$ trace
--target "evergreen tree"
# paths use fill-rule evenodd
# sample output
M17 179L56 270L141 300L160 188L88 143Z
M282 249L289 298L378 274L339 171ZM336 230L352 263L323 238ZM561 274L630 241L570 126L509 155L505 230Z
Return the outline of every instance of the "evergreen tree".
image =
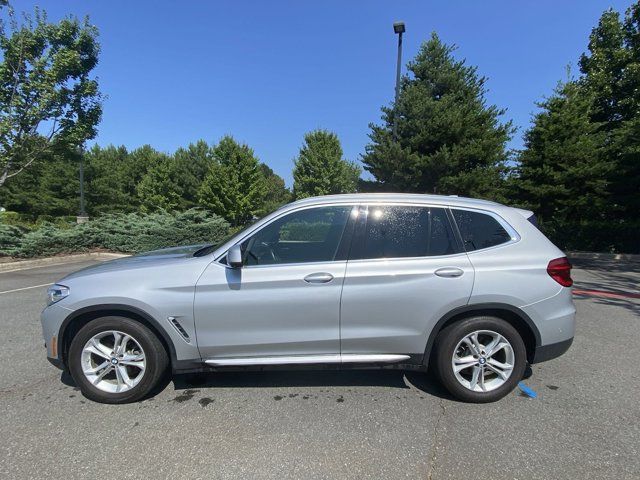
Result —
M505 145L513 131L511 122L501 123L499 119L505 111L494 106L486 106L486 78L478 76L477 69L453 58L455 47L445 45L434 32L430 39L422 45L416 58L408 64L409 74L402 79L398 103L391 108L383 107L382 125L371 124L370 143L366 148L362 159L366 169L383 185L383 189L409 192L455 194L502 199L502 175L506 158ZM398 120L396 139L392 131L396 115Z
M118 147L111 145L102 148L96 145L87 151L84 156L85 182L85 195L87 203L87 211L93 216L101 213L128 212L136 211L139 205L139 201L136 194L136 182L129 177L133 169L129 164L131 160L127 149L123 146Z
M305 134L304 143L295 162L293 173L294 180L293 195L297 199L314 196L355 192L357 188L358 180L361 171L358 166L343 159L343 151L339 140L336 134L325 130L316 130Z
M201 184L210 168L216 162L214 155L213 149L205 140L199 140L195 143L189 144L187 148L180 148L175 152L174 156L176 167L181 170L181 177L182 193L185 204L189 207L199 205L198 192Z
M263 210L260 214L267 214L275 210L284 204L290 201L291 197L291 192L286 188L284 179L275 173L270 167L263 163L259 165L265 180L266 195L265 193Z
M69 216L76 215L79 210L79 167L77 155L59 155L45 152L42 157L19 175L13 178L0 189L0 205L10 211L18 212L34 219L42 215L57 216Z
M195 144L191 144L185 149L179 148L173 156L165 155L150 168L138 184L138 194L141 200L142 207L147 211L158 209L183 211L198 205L198 191L210 166L215 163L213 151L205 141L201 140Z
M604 135L601 131L601 124L591 121L594 100L588 91L574 80L559 86L551 97L538 104L542 111L535 115L532 126L525 134L525 148L519 156L519 166L514 184L524 205L535 211L542 226L580 224L604 218L608 199L608 187L607 178L614 166L603 156L602 148Z
M174 157L163 155L154 165L150 167L137 186L137 192L141 204L142 210L148 212L160 209L170 211L188 209L190 205L185 201L185 197L184 185L182 181L182 176L183 170L179 168L178 163Z
M145 145L130 152L123 146L117 147L111 145L105 148L95 146L85 153L85 192L88 212L92 215L116 212L131 212L139 210L141 205L138 189L141 181L150 169L166 158L165 154L159 152L149 145Z
M606 158L615 162L615 166L610 177L611 185L611 214L623 221L640 221L640 124L640 4L634 3L627 11L623 22L617 12L610 10L604 12L598 24L591 33L588 48L589 52L581 57L580 64L581 70L584 75L582 82L591 92L594 99L594 107L592 111L592 120L600 124L605 136L603 145Z
M235 226L245 224L262 211L266 190L264 178L257 159L254 154L253 150L246 145L237 143L231 136L225 136L213 149L213 153L216 163L212 164L199 189L199 195L200 203L215 213L222 216Z
M640 4L634 3L627 12L623 21L613 9L605 11L589 37L588 50L580 59L581 77L564 85L548 100L540 104L544 111L535 116L533 126L525 135L525 150L519 155L520 165L512 185L524 204L538 212L543 230L563 248L636 252L639 247L637 233L640 228L640 102Z

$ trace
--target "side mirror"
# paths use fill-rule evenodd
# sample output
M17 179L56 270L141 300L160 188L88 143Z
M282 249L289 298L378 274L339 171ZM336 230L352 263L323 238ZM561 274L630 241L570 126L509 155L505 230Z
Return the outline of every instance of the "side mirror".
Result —
M227 253L227 264L232 268L241 268L243 264L242 257L242 252L240 246L236 244L229 249Z

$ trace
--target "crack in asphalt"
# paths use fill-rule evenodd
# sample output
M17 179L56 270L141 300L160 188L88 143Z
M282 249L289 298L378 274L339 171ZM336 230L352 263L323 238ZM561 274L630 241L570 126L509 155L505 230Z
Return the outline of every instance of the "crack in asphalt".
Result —
M432 480L434 472L435 472L436 464L437 449L439 441L439 436L441 429L441 423L444 418L446 413L446 409L444 403L444 399L440 398L438 405L440 409L440 413L436 422L434 429L434 437L432 447L430 454L429 468L428 470L427 479Z

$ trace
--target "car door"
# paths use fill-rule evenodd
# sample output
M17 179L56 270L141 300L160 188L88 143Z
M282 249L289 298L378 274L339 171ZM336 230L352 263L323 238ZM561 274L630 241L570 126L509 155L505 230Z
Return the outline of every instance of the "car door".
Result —
M340 296L346 268L346 259L355 219L352 215L353 205L302 207L283 214L240 241L243 260L243 268L230 268L224 264L225 259L210 264L199 280L196 289L194 305L198 344L203 359L339 354L339 326Z
M424 353L428 335L438 319L451 310L467 303L473 286L474 270L456 237L446 208L403 204L374 204L360 209L344 283L341 307L341 354L407 354L419 359Z

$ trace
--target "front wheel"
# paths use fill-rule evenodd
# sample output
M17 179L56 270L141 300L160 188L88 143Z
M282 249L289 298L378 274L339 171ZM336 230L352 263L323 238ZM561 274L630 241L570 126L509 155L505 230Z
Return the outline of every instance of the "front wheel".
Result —
M498 400L513 390L524 374L526 366L526 349L524 343L516 329L504 320L494 317L483 316L465 319L447 326L438 336L436 342L436 369L442 383L449 392L460 400L476 403L484 403Z
M69 352L68 365L71 375L85 397L98 402L116 404L133 402L142 399L158 384L168 368L168 358L165 349L154 333L141 323L122 317L104 317L92 321L80 329L72 341Z

